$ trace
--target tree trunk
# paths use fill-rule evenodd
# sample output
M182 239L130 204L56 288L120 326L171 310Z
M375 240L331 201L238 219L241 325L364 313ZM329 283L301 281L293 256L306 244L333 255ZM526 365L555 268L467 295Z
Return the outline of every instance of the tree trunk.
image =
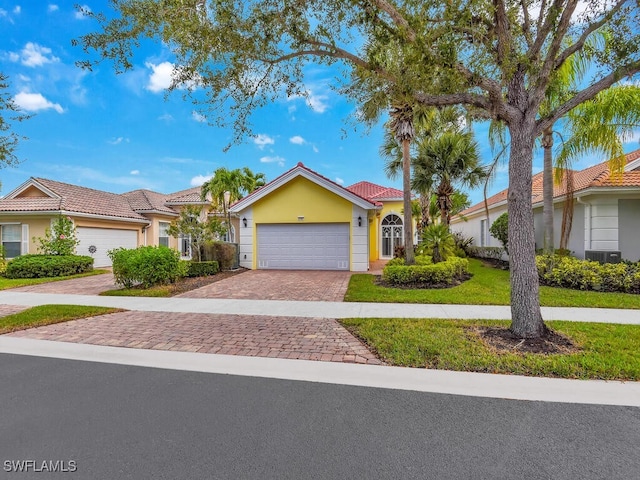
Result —
M412 215L411 194L411 168L410 143L410 139L402 139L403 166L403 185L404 217L403 221L404 225L404 233L405 261L406 265L411 265L415 263L413 243Z
M511 307L512 320L511 331L520 338L538 338L545 333L546 327L542 319L539 300L539 282L535 259L535 242L532 203L532 163L534 140L533 134L535 126L533 118L525 116L521 121L512 123L509 127L511 140L511 148L509 164L508 214L508 238L510 255Z
M554 217L553 194L554 189L553 170L553 131L551 126L543 131L542 144L544 151L543 182L543 249L545 253L553 254L554 249Z

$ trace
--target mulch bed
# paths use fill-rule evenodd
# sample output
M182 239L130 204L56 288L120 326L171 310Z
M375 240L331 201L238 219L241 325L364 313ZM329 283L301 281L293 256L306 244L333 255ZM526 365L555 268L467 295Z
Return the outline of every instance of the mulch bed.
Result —
M185 277L170 285L171 296L173 296L193 290L231 277L247 271L245 268L239 268L235 270L221 271L214 275L199 277Z
M475 327L471 329L473 333L479 337L484 343L499 353L518 353L523 354L527 353L536 354L571 354L579 352L580 348L573 344L570 339L548 328L542 337L538 339L523 339L515 335L507 328L491 326L492 327Z

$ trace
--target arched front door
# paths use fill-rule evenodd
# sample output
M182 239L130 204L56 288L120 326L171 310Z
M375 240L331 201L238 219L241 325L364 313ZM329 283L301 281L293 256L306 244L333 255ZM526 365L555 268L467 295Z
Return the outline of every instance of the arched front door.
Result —
M393 257L395 247L403 245L403 224L402 220L398 215L390 214L385 217L382 221L382 248L381 257L385 258L389 258Z

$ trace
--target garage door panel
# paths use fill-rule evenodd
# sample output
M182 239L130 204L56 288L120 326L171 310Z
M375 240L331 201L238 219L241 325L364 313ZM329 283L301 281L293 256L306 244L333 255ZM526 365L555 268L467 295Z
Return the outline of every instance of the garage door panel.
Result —
M76 250L79 255L86 255L94 258L94 266L99 267L112 266L111 260L107 254L108 251L116 248L137 248L137 230L112 229L85 227L78 227L76 231L79 244ZM90 247L95 247L95 252L92 252Z
M258 268L281 269L343 270L348 270L350 253L349 246L349 224L258 224L257 229L258 261Z

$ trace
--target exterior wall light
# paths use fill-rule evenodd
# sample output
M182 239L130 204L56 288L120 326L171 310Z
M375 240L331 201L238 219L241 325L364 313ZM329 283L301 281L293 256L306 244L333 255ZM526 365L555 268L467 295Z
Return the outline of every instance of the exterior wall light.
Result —
M242 221L243 223L243 225L246 229L247 225L247 221L246 217L243 217Z
M360 215L358 218L358 226L361 227L362 225L362 218Z

